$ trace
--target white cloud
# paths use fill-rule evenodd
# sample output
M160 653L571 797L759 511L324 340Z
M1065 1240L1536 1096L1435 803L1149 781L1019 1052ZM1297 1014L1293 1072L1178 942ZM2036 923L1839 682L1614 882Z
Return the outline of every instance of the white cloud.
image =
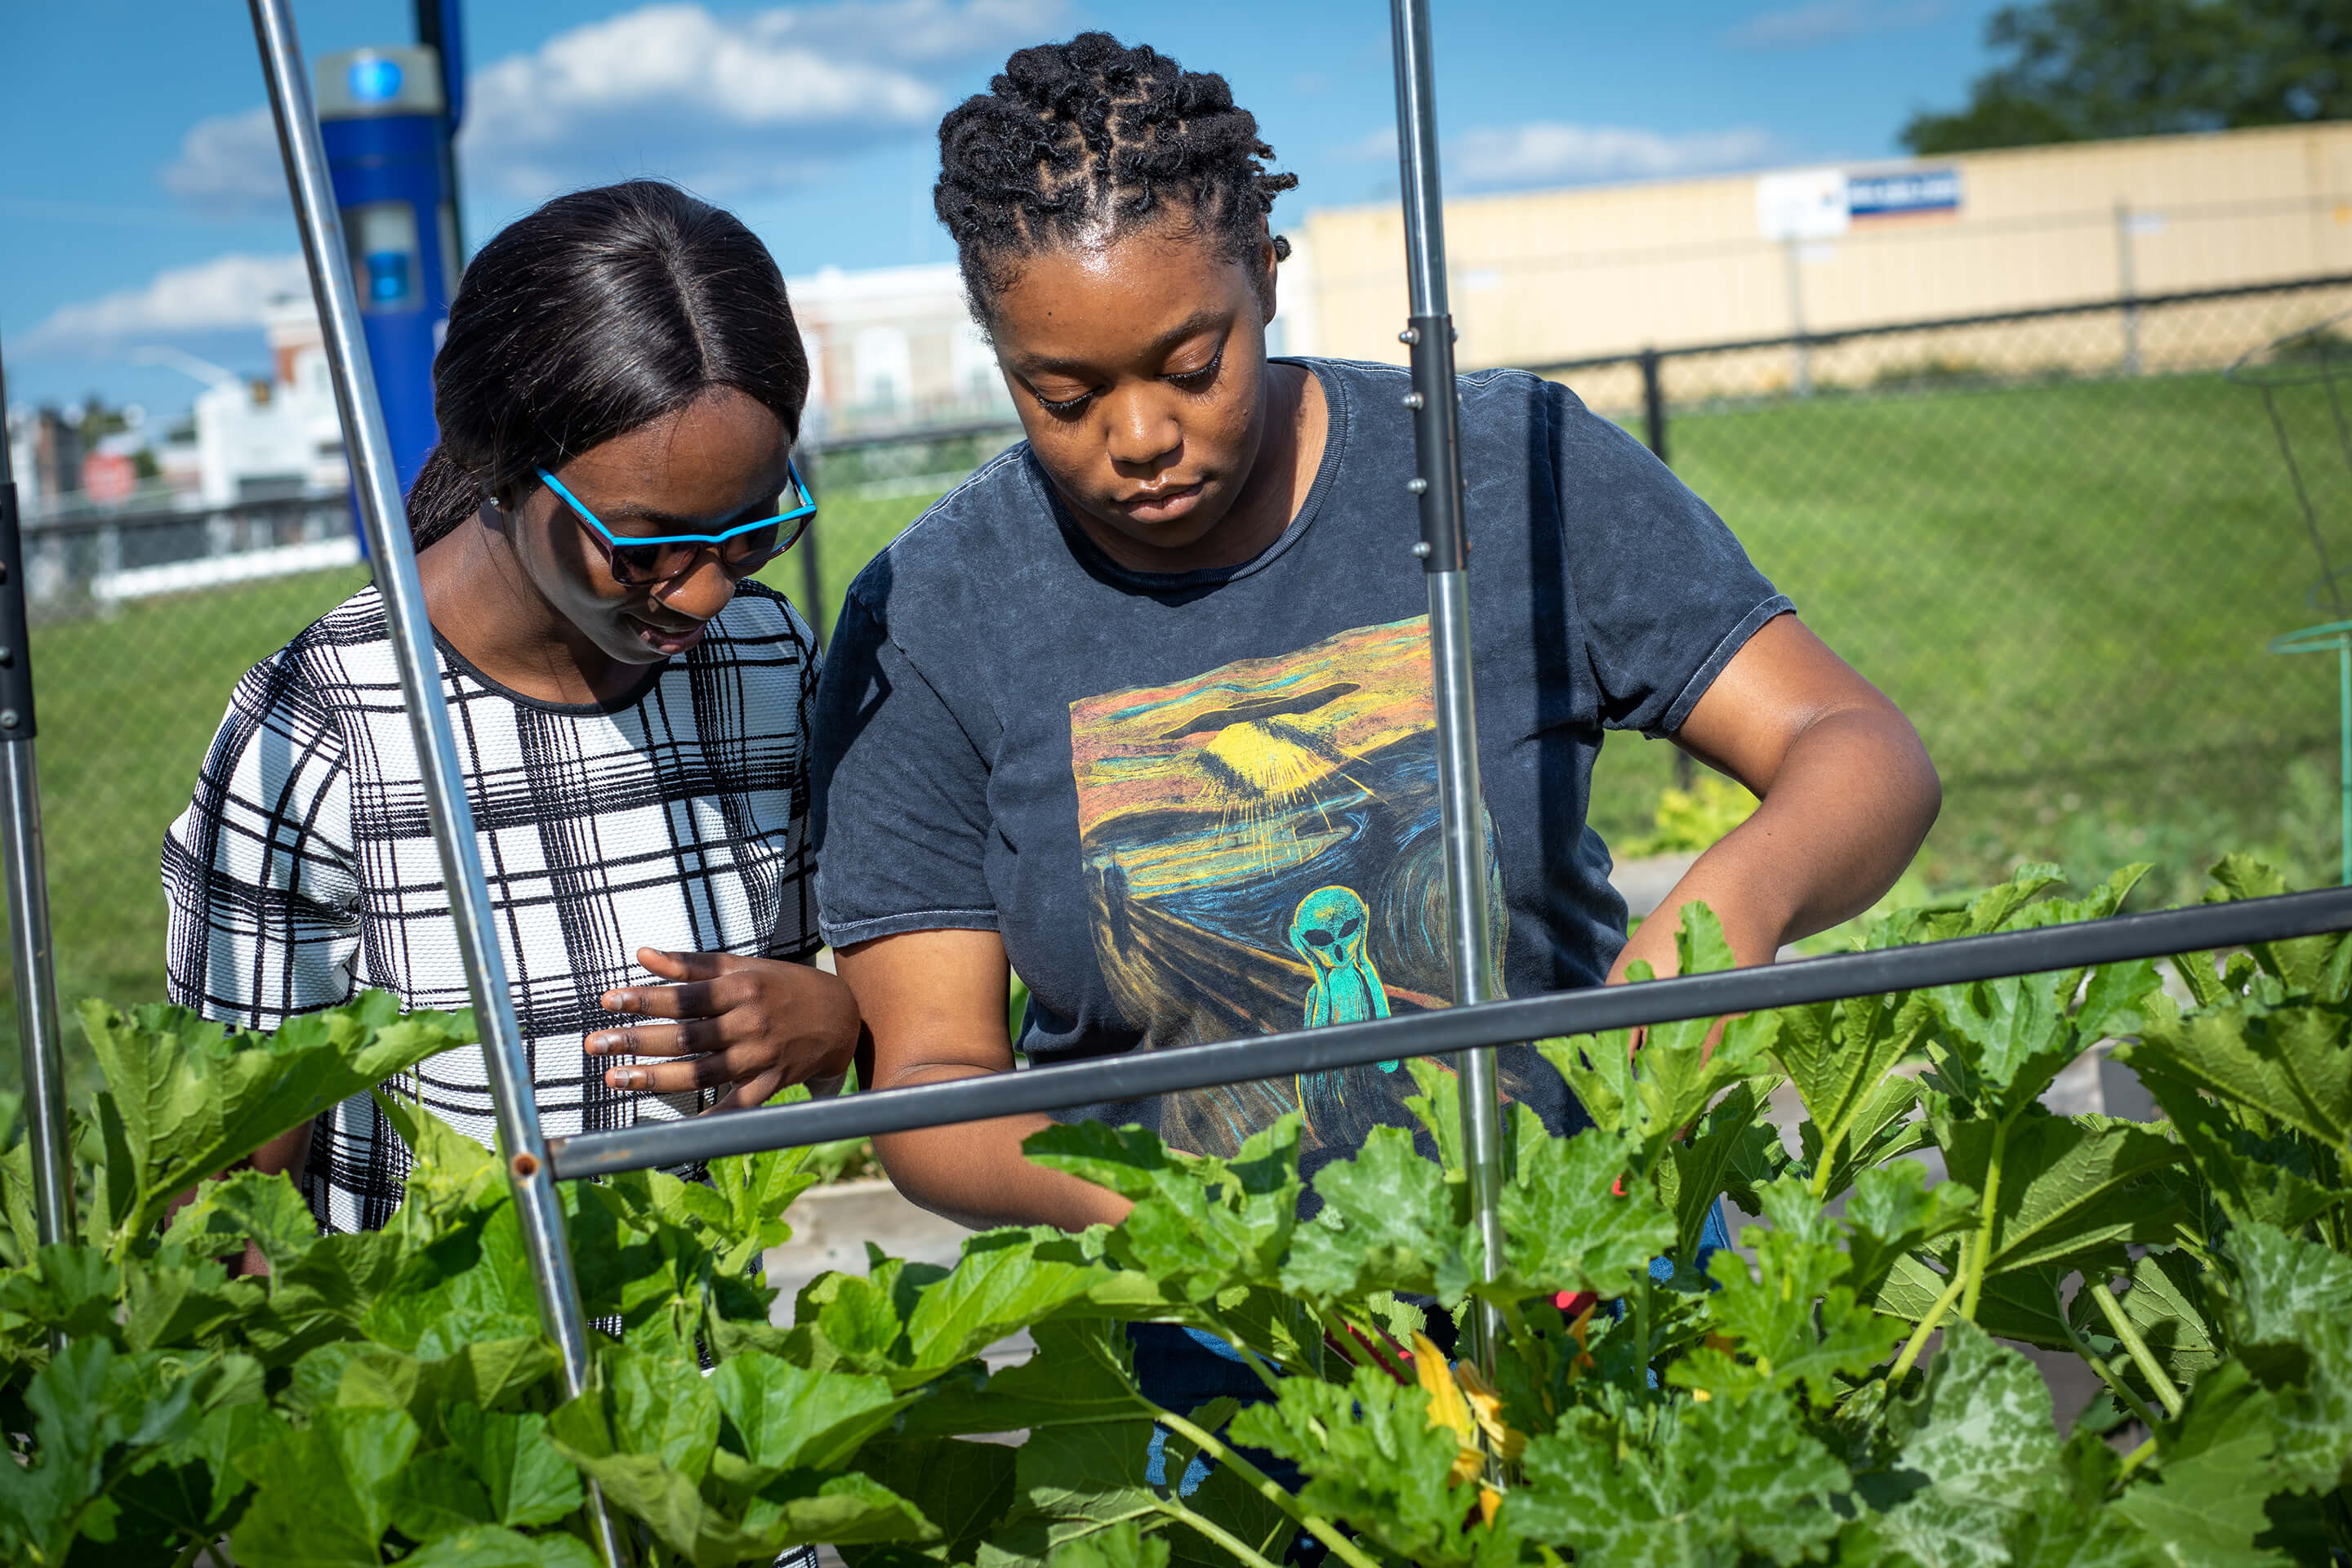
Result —
M184 137L177 158L162 171L159 178L165 189L193 208L213 216L241 217L285 212L289 208L287 187L272 116L265 104L236 114L210 117L197 122Z
M975 61L993 63L1006 48L1053 35L1065 17L1068 0L845 0L719 16L692 0L650 5L555 35L533 52L501 58L470 77L458 151L467 178L523 200L646 172L677 179L714 195L737 195L795 184L837 155L894 137L929 131L947 106L944 82ZM217 216L244 216L286 209L285 184L270 115L262 105L239 114L209 118L192 128L160 179L191 207Z
M1724 41L1735 47L1759 49L1805 47L1868 34L1923 26L1940 17L1948 8L1942 0L1810 0L1804 4L1761 13L1725 33Z
M1640 128L1538 121L1512 127L1474 129L1454 139L1448 148L1449 173L1466 184L1492 186L1663 177L1753 166L1769 160L1774 148L1769 133L1754 127L1675 136Z
M1064 0L840 0L837 4L717 16L698 3L656 4L559 34L533 52L496 61L470 80L460 154L473 173L513 195L527 196L646 171L677 178L713 195L737 195L794 184L842 153L930 127L946 106L942 79L970 60L1049 34L1063 15Z
M299 255L261 255L236 253L190 267L163 269L146 285L59 307L11 346L12 352L47 353L104 352L127 345L127 342L257 328L271 300L309 293L308 273Z

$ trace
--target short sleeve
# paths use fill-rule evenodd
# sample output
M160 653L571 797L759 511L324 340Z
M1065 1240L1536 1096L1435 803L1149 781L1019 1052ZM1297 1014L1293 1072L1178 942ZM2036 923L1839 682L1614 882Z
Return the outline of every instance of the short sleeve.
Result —
M1660 737L1676 731L1724 668L1762 625L1794 607L1751 563L1739 542L1714 510L1622 427L1595 416L1563 385L1547 384L1568 562L1584 628L1586 659L1601 694L1603 724Z
M161 866L168 911L167 993L173 1001L216 1020L257 1029L273 1029L290 1016L349 1000L359 939L360 884L352 844L349 778L341 735L329 714L303 691L287 654L252 670L239 685L204 763L191 805L166 833Z
M999 917L985 869L990 825L988 759L940 693L890 635L886 617L854 594L835 631L819 684L813 743L820 926L827 942L836 947L908 931L940 929L999 930Z

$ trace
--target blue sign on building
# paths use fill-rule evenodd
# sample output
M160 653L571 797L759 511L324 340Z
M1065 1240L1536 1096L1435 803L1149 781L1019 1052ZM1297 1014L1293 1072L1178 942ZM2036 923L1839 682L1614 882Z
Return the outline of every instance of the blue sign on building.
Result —
M1961 205L1962 184L1959 170L1948 167L1850 175L1848 181L1848 206L1852 218L1956 213Z

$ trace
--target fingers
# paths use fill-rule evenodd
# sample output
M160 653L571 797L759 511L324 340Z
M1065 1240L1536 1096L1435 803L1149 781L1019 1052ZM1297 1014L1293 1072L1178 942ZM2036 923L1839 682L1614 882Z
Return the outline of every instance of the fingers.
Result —
M701 1018L715 1016L735 1004L731 987L715 981L700 981L677 984L639 986L612 990L600 996L600 1005L608 1012L658 1017Z
M760 1076L768 1066L768 1053L741 1049L691 1056L672 1061L614 1067L604 1075L608 1087L626 1091L654 1094L672 1094L691 1092L736 1082L741 1075Z
M709 1016L744 999L744 987L738 985L714 986L710 984L741 972L751 961L726 952L674 952L645 946L635 952L639 963L650 973L675 984L617 987L602 994L599 1004L607 1011L664 1016Z
M761 1107L783 1086L785 1076L782 1068L774 1068L738 1084L733 1090L710 1108L713 1112Z
M644 946L636 951L638 964L662 978L674 981L707 981L729 972L735 955L720 952L675 952Z
M677 1024L649 1024L629 1028L601 1031L588 1037L583 1046L590 1057L631 1056L678 1056L719 1051L730 1045L722 1021L705 1018Z

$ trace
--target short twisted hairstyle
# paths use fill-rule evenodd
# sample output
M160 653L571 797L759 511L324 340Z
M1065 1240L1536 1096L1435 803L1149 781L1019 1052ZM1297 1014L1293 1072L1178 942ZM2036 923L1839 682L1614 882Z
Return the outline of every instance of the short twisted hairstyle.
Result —
M940 130L942 172L934 192L935 211L952 236L975 311L984 321L1023 258L1073 243L1092 243L1151 225L1171 221L1209 237L1227 257L1254 265L1266 237L1266 219L1276 195L1297 185L1296 175L1265 172L1274 150L1259 139L1255 116L1234 105L1228 83L1220 75L1184 71L1178 62L1144 45L1127 48L1107 33L1088 32L1063 44L1039 46L1014 52L987 94L972 97L944 117ZM1275 237L1276 258L1288 256L1287 241Z

